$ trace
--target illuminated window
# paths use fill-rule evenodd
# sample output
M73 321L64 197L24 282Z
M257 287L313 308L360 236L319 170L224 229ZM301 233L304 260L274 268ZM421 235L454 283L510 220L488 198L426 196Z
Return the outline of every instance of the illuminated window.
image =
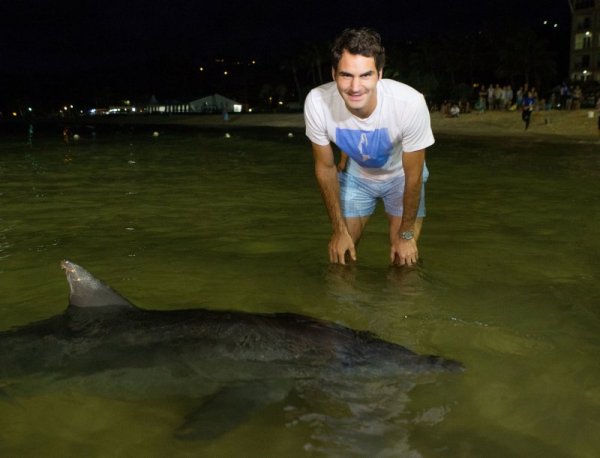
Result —
M575 35L575 44L574 49L577 50L586 49L591 47L592 45L592 40L593 36L591 32L587 31L584 33L579 33Z

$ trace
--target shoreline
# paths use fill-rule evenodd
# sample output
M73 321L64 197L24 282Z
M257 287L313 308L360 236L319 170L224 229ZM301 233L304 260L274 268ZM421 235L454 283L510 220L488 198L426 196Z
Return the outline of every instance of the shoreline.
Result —
M600 129L598 129L598 113L590 108L574 111L558 111L554 110L533 112L530 128L526 131L519 112L491 111L480 113L474 112L463 114L456 118L445 117L437 111L431 114L433 135L477 137L500 137L510 139L533 141L600 143ZM158 128L168 126L176 126L193 128L228 129L261 127L287 129L304 132L304 121L302 113L284 113L260 114L244 113L242 114L231 114L228 121L224 120L222 115L196 115L184 114L107 116L24 120L0 120L0 127L29 124L71 126L79 125L116 126L144 126Z
M506 112L489 112L481 113L473 112L454 118L443 117L441 113L432 113L432 126L434 133L468 136L501 137L526 141L539 140L561 142L600 143L600 130L598 126L598 113L591 109L583 109L575 111L546 110L533 112L529 129L525 130L520 111Z
M515 139L540 140L564 142L600 142L600 131L598 127L597 112L584 109L576 111L534 111L529 129L525 131L520 112L492 112L479 113L473 112L454 118L445 117L439 111L431 114L432 129L434 134L460 136L485 137L501 137ZM190 127L228 129L257 127L286 128L304 131L303 113L259 114L244 113L231 115L226 122L221 115L173 115L134 117L125 117L115 121L128 124L157 125L173 125ZM590 118L588 112L593 112L594 117Z

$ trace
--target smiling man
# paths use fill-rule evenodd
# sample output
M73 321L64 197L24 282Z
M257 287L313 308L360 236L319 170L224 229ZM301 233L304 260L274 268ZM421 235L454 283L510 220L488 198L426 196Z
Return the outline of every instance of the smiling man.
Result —
M428 174L425 164L425 149L434 143L429 114L423 95L403 83L382 78L385 55L379 34L371 29L345 29L332 46L332 74L334 81L313 89L305 101L306 134L312 143L316 177L334 231L329 244L329 262L344 264L348 261L356 261L356 247L366 224L375 209L377 199L383 200L389 223L390 263L401 266L413 266L419 258L417 244L425 214L424 187ZM332 142L350 159L341 167L335 163Z

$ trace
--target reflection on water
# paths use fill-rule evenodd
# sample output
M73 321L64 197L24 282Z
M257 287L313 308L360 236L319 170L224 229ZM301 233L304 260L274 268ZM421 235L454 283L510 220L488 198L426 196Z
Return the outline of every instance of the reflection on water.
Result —
M214 441L200 444L178 440L173 435L185 417L202 405L202 400L179 397L138 402L112 399L72 389L61 393L36 392L0 403L0 452L4 455L101 455L188 456L192 454L263 456L303 456L311 452L333 455L450 456L594 456L600 445L595 431L600 418L599 369L600 313L598 210L600 163L596 145L524 143L501 140L441 138L429 152L428 213L420 246L423 263L410 271L388 267L387 222L380 210L371 220L359 247L359 264L347 267L326 265L329 225L314 179L309 148L300 134L290 138L281 130L233 131L228 139L220 132L163 132L156 138L144 131L101 132L67 144L37 131L32 146L7 139L0 144L0 330L60 313L66 305L67 287L57 262L67 257L87 267L142 307L160 309L199 307L267 312L289 311L328 319L369 331L421 353L439 354L462 361L468 369L464 374L416 380L378 380L350 390L341 378L317 389L297 390L262 410L234 431ZM0 389L15 383L19 380L1 381Z
M10 247L10 244L9 244L5 235L5 232L9 230L9 228L8 227L4 228L4 226L3 222L0 218L0 224L3 228L1 229L0 230L0 259L2 259L8 256L8 251Z

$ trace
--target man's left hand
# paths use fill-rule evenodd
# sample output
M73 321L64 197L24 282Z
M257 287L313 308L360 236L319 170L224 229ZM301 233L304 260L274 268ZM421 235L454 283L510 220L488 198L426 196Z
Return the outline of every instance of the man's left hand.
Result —
M399 238L391 244L390 256L390 260L393 265L402 266L411 266L416 265L418 258L418 250L416 241L413 239L407 240Z

